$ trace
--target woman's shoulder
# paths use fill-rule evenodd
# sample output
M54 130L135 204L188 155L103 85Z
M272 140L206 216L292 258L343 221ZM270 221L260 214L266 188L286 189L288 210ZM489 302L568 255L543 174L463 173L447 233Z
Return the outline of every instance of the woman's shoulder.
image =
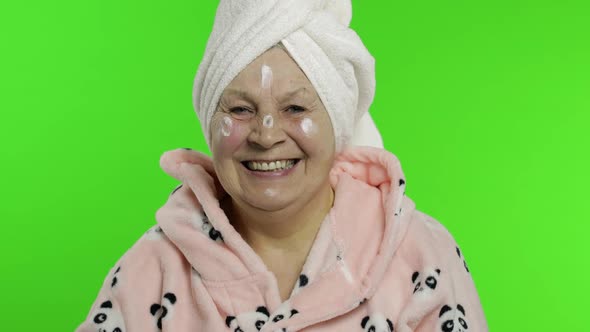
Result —
M155 224L147 229L117 261L116 266L125 265L132 269L136 268L145 271L145 268L149 266L160 266L167 260L174 258L170 256L177 256L182 259L182 255L178 255L178 251L176 247L170 240L159 225Z
M138 330L151 331L156 327L150 318L160 314L161 304L169 294L164 292L166 284L165 272L170 271L185 271L182 267L186 266L178 252L159 226L155 224L142 234L139 238L112 266L104 278L103 282L86 318L77 328L76 332L103 331L126 331L126 321L128 317L142 317L146 318L136 322ZM176 275L167 279L180 280L184 275Z
M438 256L457 255L461 256L459 246L456 239L442 222L430 215L420 210L414 210L409 224L407 233L403 243L406 247L410 247L411 251L415 252L427 257Z
M170 264L173 261L181 261L183 257L178 255L178 251L162 230L158 225L153 225L146 230L111 266L103 282L102 289L108 289L112 291L126 289L135 289L134 280L144 283L157 283L160 279L166 264Z
M448 240L455 240L450 232L439 220L423 211L416 209L412 216L412 221L410 225L413 226L413 230L420 233L423 236L430 236L436 238L440 238Z

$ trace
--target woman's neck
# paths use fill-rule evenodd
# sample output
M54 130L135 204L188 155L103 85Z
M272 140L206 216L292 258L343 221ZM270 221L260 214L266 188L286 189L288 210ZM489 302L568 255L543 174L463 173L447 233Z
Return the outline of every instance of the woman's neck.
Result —
M264 211L248 205L238 203L230 198L221 203L233 226L249 245L262 257L268 254L273 256L283 254L307 255L321 224L333 205L334 193L329 183L326 183L312 199L302 204L292 204L282 209L275 211Z

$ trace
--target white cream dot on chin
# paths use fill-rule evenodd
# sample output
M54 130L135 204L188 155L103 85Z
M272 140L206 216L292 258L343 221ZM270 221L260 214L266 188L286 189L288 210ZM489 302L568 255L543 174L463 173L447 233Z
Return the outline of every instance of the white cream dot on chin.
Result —
M264 192L265 195L269 197L275 197L277 195L277 191L273 189L269 188L267 188Z
M227 116L225 116L221 125L221 131L222 135L226 137L230 136L233 126L233 122L231 118Z
M268 128L272 128L274 123L274 119L273 119L272 115L268 114L266 115L265 115L263 119L263 123L264 127Z
M311 135L313 134L317 131L317 127L315 123L309 118L305 118L301 121L300 125L302 132L307 135Z
M272 69L268 66L264 64L261 68L261 83L262 89L270 89L270 87L272 83L273 74Z

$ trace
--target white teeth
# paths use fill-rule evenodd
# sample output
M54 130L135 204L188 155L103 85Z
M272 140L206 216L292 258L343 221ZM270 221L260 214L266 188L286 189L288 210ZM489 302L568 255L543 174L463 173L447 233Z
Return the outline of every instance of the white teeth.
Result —
M249 161L245 164L250 170L263 171L278 171L291 168L295 164L295 160L282 160L272 161L268 163L266 162L261 162Z

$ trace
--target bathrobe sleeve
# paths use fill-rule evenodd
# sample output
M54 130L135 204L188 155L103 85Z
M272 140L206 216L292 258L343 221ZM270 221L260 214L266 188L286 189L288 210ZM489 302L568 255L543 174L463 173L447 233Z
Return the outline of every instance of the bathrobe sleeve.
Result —
M434 297L433 305L430 310L425 313L416 327L415 332L438 332L467 331L471 332L488 331L488 327L478 294L464 254L459 247L455 239L445 227L437 221L427 216L424 224L430 231L430 241L431 246L430 250L434 255L426 255L426 261L436 262L439 267L438 284L440 294Z
M162 291L162 275L157 250L158 242L154 241L159 235L156 227L153 227L119 259L106 276L95 300L92 305L86 318L77 328L74 332L115 332L138 331L147 332L154 331L160 331L163 317L165 313Z

